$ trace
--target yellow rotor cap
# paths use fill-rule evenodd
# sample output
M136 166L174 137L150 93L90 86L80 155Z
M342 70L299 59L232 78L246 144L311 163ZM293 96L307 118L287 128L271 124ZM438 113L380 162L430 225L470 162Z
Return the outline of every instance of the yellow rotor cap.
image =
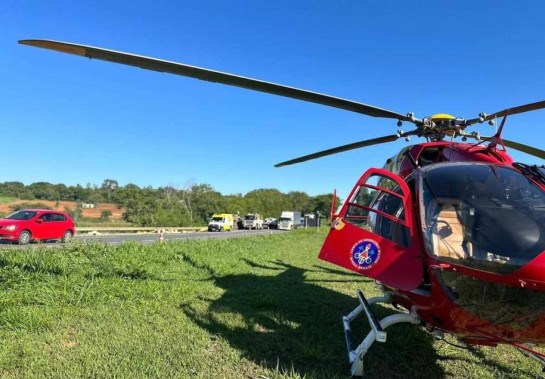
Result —
M431 116L430 119L435 122L435 121L439 121L450 120L456 119L455 115L454 117L453 115L440 113L441 114L436 114Z

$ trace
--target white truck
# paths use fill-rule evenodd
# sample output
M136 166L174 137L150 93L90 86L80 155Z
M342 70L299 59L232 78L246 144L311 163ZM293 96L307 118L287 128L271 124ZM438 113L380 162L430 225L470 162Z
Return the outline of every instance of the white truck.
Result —
M278 222L278 229L287 230L291 230L295 229L299 227L301 222L301 214L300 212L290 211L282 211L281 215Z
M243 221L243 225L245 229L263 229L263 220L259 214L246 214L244 217Z

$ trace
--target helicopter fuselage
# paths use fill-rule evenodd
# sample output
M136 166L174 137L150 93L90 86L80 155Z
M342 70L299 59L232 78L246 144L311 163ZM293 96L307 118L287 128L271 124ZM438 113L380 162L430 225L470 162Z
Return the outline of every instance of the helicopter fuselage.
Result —
M469 344L495 345L499 343L545 343L545 185L518 170L511 157L503 150L472 144L444 142L432 142L407 147L386 162L384 169L372 169L363 174L335 219L320 254L320 258L377 280L393 302L416 313L429 330L437 329L455 334Z

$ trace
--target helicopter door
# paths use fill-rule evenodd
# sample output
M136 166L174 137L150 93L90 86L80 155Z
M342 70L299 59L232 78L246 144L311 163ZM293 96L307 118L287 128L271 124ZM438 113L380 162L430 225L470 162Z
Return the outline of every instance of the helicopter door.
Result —
M364 173L350 194L338 215L332 217L332 226L321 250L319 258L369 277L393 287L409 291L418 287L423 278L423 270L416 232L413 222L413 203L408 185L403 179L389 171L381 169L371 169Z

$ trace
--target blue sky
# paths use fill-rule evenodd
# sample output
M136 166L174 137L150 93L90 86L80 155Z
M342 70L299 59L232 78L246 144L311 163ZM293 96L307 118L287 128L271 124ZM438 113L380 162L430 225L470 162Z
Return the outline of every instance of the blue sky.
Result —
M379 119L305 102L221 85L17 45L19 39L42 38L85 44L190 64L328 94L385 108L400 113L414 112L419 118L441 112L473 119L480 112L492 113L505 108L545 99L545 26L542 15L545 7L541 2L469 1L445 2L439 1L140 1L7 1L0 13L0 46L2 53L0 76L0 124L3 136L1 181L20 181L26 184L38 181L70 184L100 184L107 178L143 186L185 186L189 183L208 183L223 194L244 193L257 188L276 188L282 191L304 191L312 195L330 193L335 187L344 198L366 167L379 167L405 145L404 141L362 149L282 168L273 168L275 163L335 146L395 133L395 120ZM545 110L511 117L504 132L504 137L545 149ZM542 164L540 160L513 151L516 160ZM482 124L478 129L484 136L493 130Z

